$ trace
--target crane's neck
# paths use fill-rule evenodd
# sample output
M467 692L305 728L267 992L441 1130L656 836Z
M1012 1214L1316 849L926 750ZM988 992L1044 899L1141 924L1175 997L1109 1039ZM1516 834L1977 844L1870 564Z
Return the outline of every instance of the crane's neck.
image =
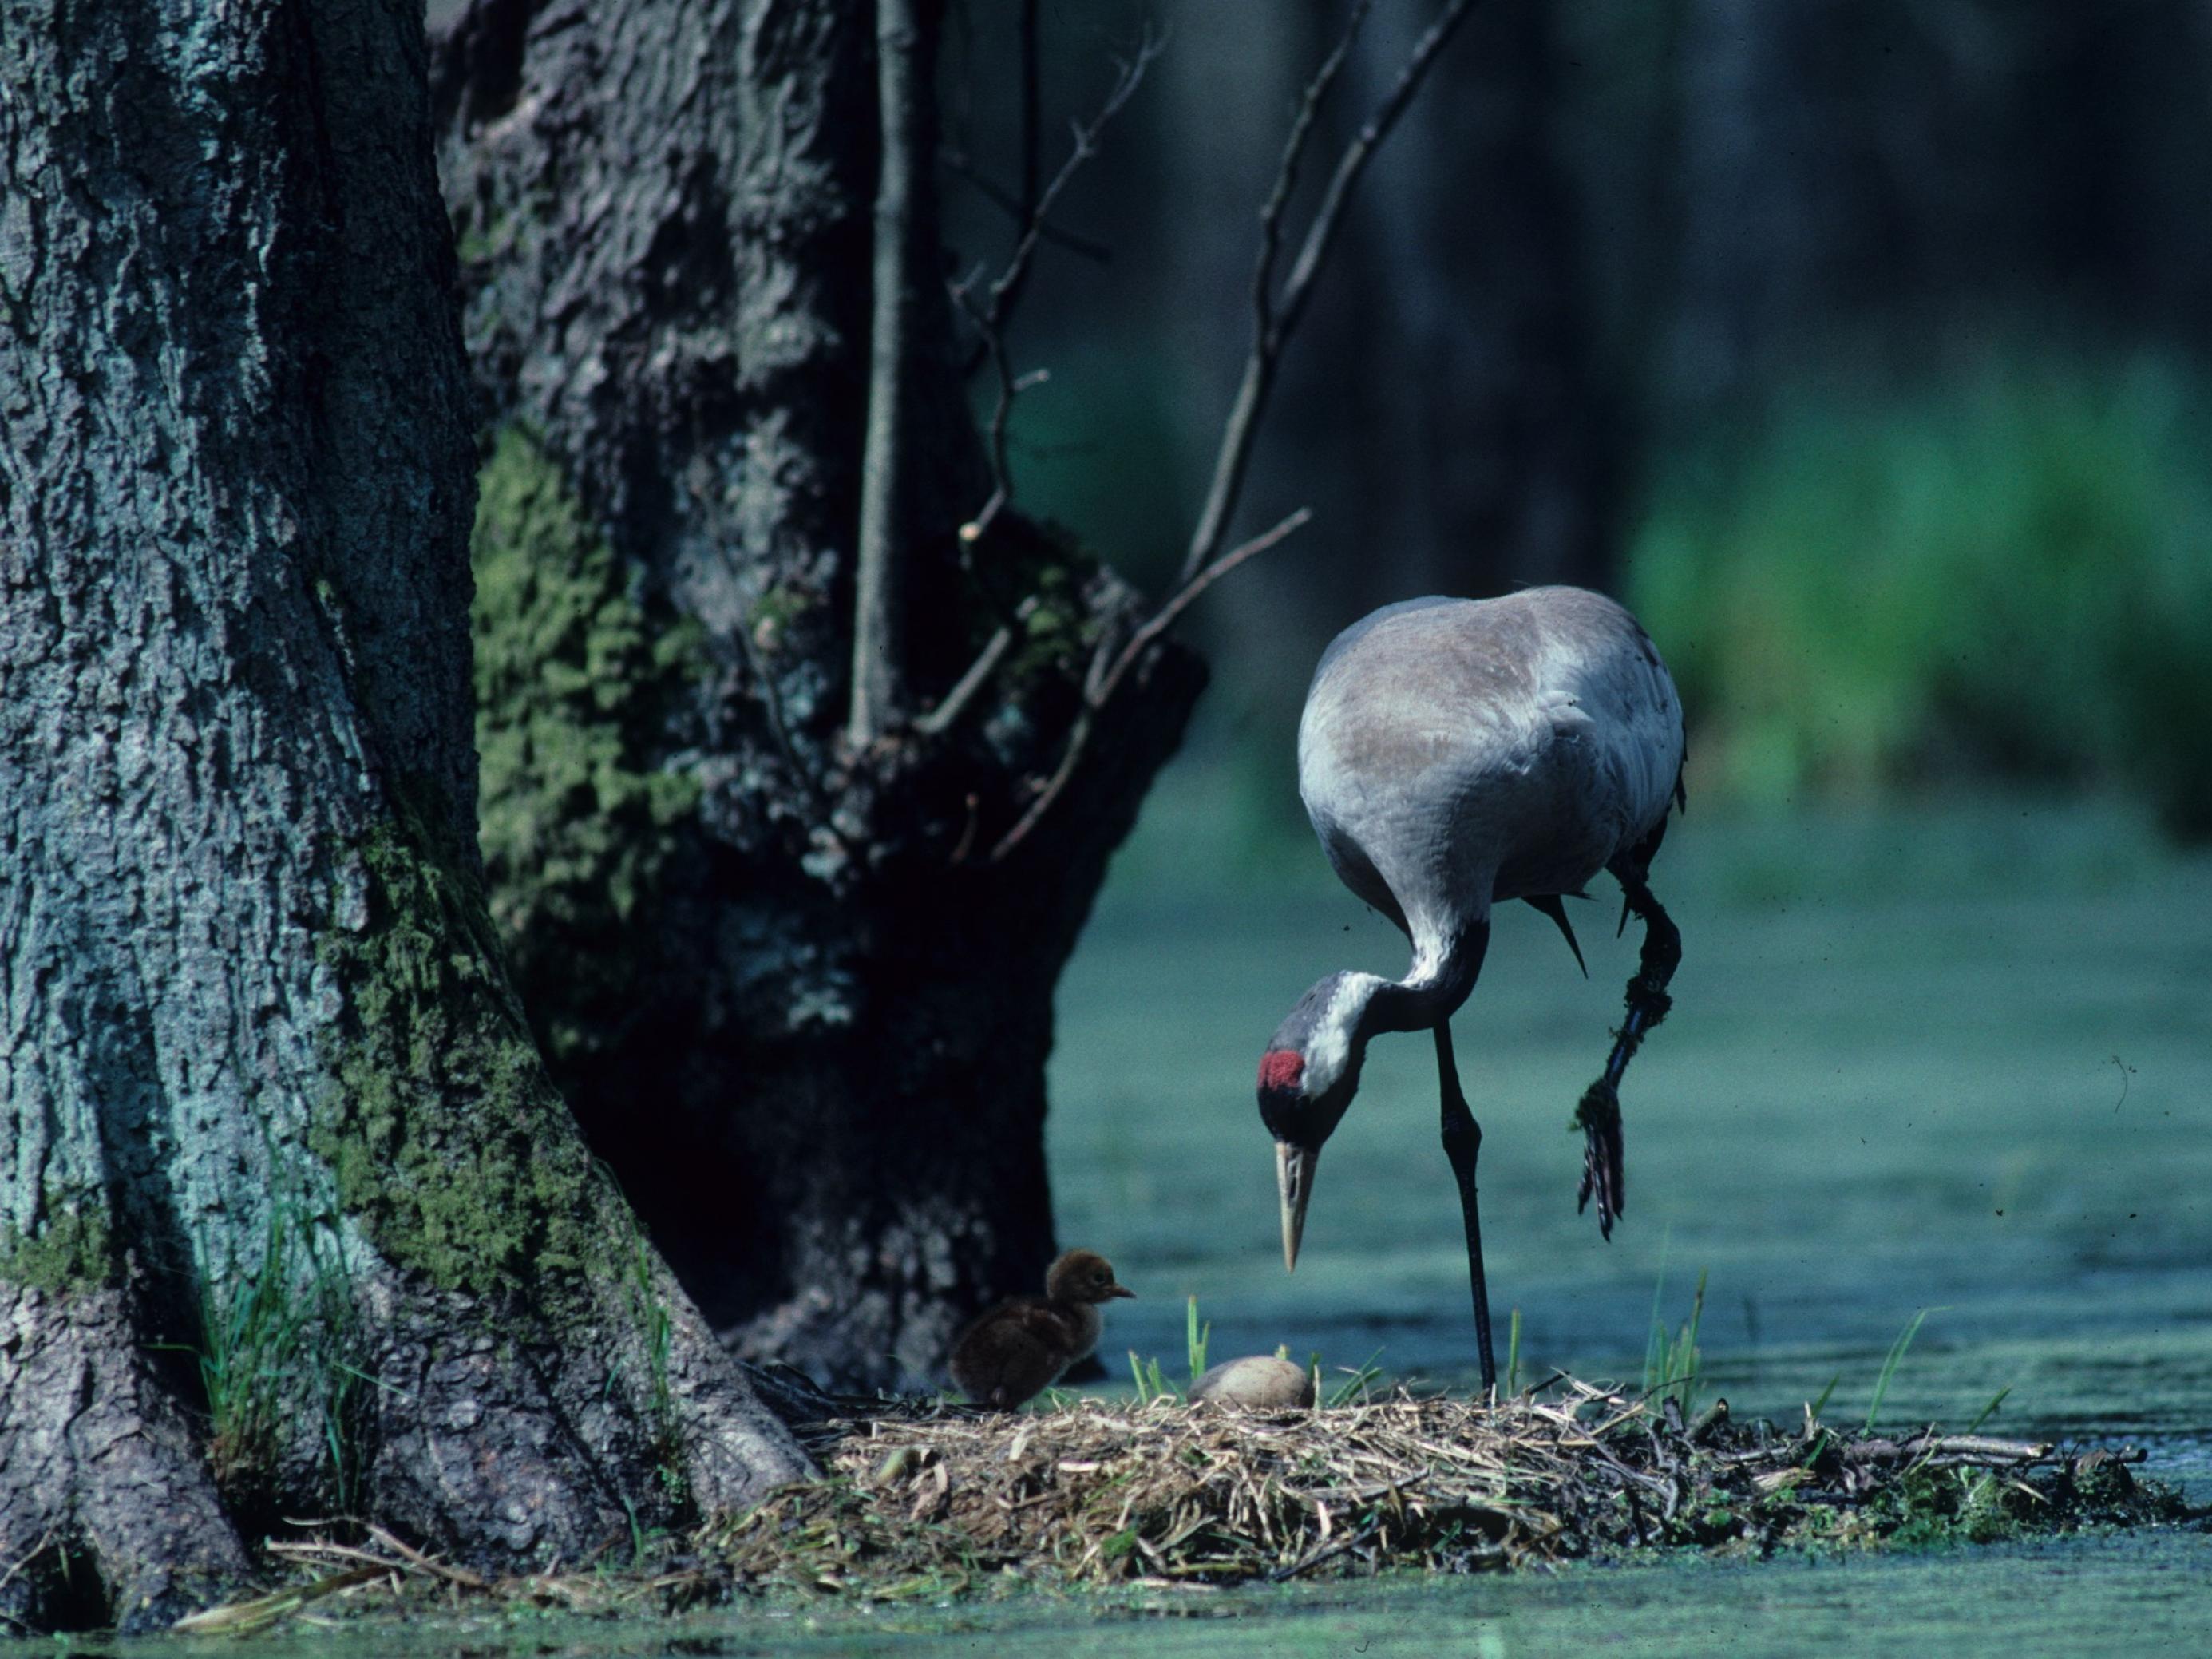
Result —
M1260 1075L1264 1114L1272 1091L1279 1091L1290 1103L1277 1102L1277 1118L1268 1120L1280 1138L1297 1139L1297 1124L1307 1123L1305 1144L1316 1146L1326 1138L1352 1095L1370 1039L1382 1032L1430 1030L1449 1018L1472 991L1486 950L1490 928L1486 915L1449 934L1415 931L1416 955L1407 975L1395 981L1372 974L1346 971L1328 975L1309 989L1272 1038ZM1310 1121L1317 1109L1327 1121Z
M1491 928L1486 916L1451 934L1417 931L1415 957L1406 977L1397 981L1377 981L1358 1022L1359 1041L1383 1031L1411 1031L1431 1029L1449 1017L1471 994L1486 955Z

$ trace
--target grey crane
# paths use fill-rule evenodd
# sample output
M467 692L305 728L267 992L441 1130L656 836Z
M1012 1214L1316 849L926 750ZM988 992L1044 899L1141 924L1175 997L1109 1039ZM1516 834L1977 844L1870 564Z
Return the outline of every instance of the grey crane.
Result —
M1618 1084L1643 1037L1668 1012L1668 984L1680 957L1680 933L1649 889L1647 876L1673 805L1682 802L1683 728L1680 698L1656 648L1632 614L1607 598L1579 588L1550 586L1480 602L1429 597L1382 607L1342 632L1322 656L1304 705L1298 737L1299 793L1328 858L1344 884L1406 933L1414 954L1402 980L1353 971L1331 973L1309 989L1276 1031L1259 1066L1259 1110L1276 1142L1285 1262L1294 1269L1320 1151L1352 1102L1368 1042L1381 1032L1431 1030L1439 1068L1442 1139L1460 1191L1484 1389L1496 1382L1474 1179L1481 1133L1461 1091L1449 1021L1473 989L1487 950L1493 905L1520 898L1551 918L1582 960L1564 905L1603 869L1614 875L1645 932L1624 1019L1601 1075L1583 1095L1576 1120L1586 1134L1578 1210L1596 1196L1601 1231L1607 1239L1625 1196Z

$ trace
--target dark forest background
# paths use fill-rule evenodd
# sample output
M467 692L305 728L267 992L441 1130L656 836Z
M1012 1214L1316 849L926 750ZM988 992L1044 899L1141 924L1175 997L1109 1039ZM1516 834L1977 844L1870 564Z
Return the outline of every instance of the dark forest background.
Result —
M2178 830L2212 830L2212 494L2206 483L2204 358L2212 316L2212 4L2195 0L1487 0L1376 167L1288 370L1243 509L1246 534L1309 502L1315 525L1201 604L1195 635L1218 672L1191 740L1195 767L1233 773L1255 824L1302 831L1287 802L1291 732L1310 665L1332 632L1378 603L1430 590L1474 595L1552 579L1603 585L1637 605L1668 653L1692 707L1693 794L1774 803L1957 779L2137 786ZM1342 24L1337 0L1111 2L1041 9L1045 173L1148 29L1167 47L1053 219L1110 258L1048 244L1012 333L1017 368L1050 372L1016 407L1017 495L1157 589L1178 559L1244 349L1255 212L1299 88ZM955 0L947 55L949 235L964 269L996 266L1013 231L996 198L1019 187L1018 0ZM1425 10L1386 4L1364 33L1334 137L1395 70Z

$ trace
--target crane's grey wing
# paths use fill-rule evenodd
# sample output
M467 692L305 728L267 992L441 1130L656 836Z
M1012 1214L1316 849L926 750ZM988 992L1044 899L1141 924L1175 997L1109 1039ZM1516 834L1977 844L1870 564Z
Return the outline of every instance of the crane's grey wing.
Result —
M1329 673L1334 665L1347 653L1356 650L1369 635L1396 617L1442 607L1468 607L1475 602L1431 594L1395 603L1378 608L1340 632L1324 650L1309 686L1309 701L1314 690Z
M1680 705L1657 652L1634 618L1611 599L1579 589L1551 586L1481 602L1426 598L1383 608L1345 630L1323 654L1309 694L1299 736L1300 793L1331 863L1351 889L1413 933L1449 931L1486 913L1492 899L1578 890L1622 849L1638 844L1662 818L1680 775L1682 751Z
M1583 746L1588 811L1601 821L1612 846L1607 858L1641 843L1665 817L1680 785L1685 755L1683 718L1679 696L1656 646L1632 614L1610 599L1580 589L1553 586L1515 596L1540 611L1546 644L1537 676L1549 723L1562 745Z
M1498 604L1430 597L1382 608L1344 631L1324 654L1310 690L1299 732L1299 791L1324 849L1347 887L1393 917L1419 945L1438 944L1487 912L1498 841L1521 811L1540 733L1536 688L1528 672L1532 636L1525 617L1496 611Z

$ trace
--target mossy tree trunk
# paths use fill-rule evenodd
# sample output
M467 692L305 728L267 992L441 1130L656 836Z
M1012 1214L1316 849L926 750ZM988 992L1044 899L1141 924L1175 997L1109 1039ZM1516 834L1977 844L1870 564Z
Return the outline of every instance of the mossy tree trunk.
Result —
M523 996L568 1099L698 1303L742 1353L780 1358L847 1383L934 1382L952 1334L981 1303L1037 1284L1054 1245L1042 1139L1054 981L1151 776L1175 747L1203 674L1188 652L1153 648L1107 710L1070 788L1018 846L1006 839L1060 758L1093 651L1142 620L1135 596L1111 574L1008 513L964 556L957 532L991 493L956 366L927 155L910 196L915 356L906 377L902 682L908 714L931 708L1018 607L1014 646L965 715L941 732L902 720L860 753L846 744L868 362L878 121L872 8L828 0L476 0L432 45L443 174L464 263L465 331L495 441L476 532L480 723L490 906L511 947ZM942 6L919 7L924 64Z
M85 7L3 0L0 18L0 1617L21 1628L157 1625L251 1574L251 1543L282 1516L365 1514L458 1557L501 1567L585 1557L633 1523L738 1504L805 1462L650 1250L546 1078L486 918L476 844L466 551L475 455L430 141L420 8L400 0L244 0L214 29L186 0Z

